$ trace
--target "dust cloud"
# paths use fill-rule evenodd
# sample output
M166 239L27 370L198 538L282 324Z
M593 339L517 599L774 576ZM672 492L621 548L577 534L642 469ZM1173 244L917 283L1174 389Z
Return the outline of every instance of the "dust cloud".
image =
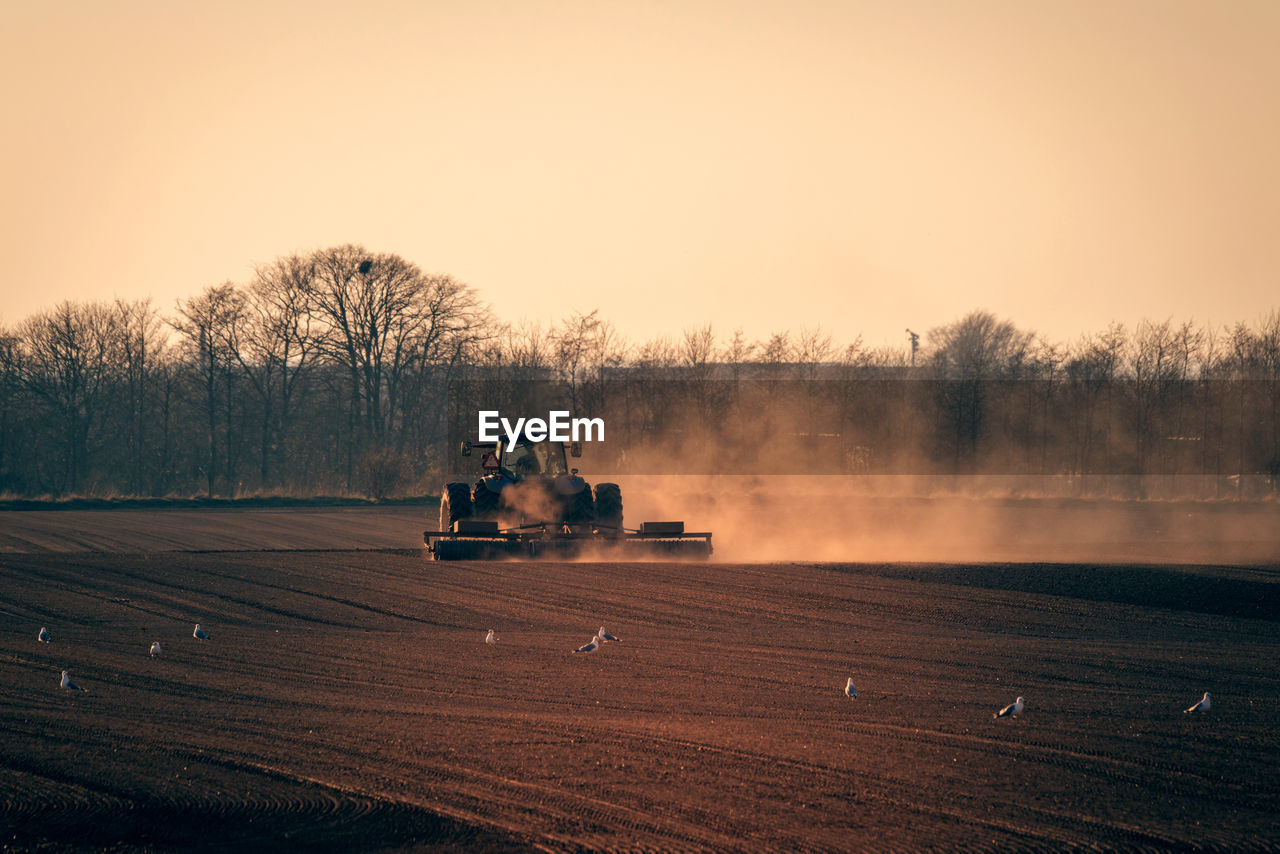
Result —
M993 561L1252 564L1280 562L1280 502L1170 501L1021 497L977 481L943 491L934 479L821 476L671 476L616 476L623 492L626 528L636 528L643 521L683 520L687 531L712 531L715 561L989 562Z
M541 483L536 481L528 481L509 485L501 492L499 517L504 527L522 524L522 520L543 520L557 518L560 508L553 497Z
M1229 442L1241 431L1209 429L1226 417L1223 405L1244 399L1227 386L1206 397L1197 435L1180 425L1134 420L1132 383L1108 387L1104 410L1079 412L1082 402L1055 385L1022 381L975 383L930 380L837 378L838 372L779 365L727 370L625 370L600 389L593 412L609 424L607 441L583 443L581 458L570 461L589 483L616 482L622 487L625 527L634 530L644 521L683 521L687 532L711 532L715 559L730 561L800 561L1280 563L1280 475ZM546 506L520 507L527 518L546 518ZM551 387L526 388L528 402ZM1256 388L1249 400L1269 400Z

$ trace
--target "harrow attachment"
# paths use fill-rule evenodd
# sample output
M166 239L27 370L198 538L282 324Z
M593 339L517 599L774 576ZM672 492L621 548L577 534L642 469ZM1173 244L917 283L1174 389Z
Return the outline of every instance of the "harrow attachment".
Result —
M557 525L545 523L500 529L497 522L465 519L454 523L451 531L424 531L424 542L435 560L567 559L598 556L609 559L628 560L662 559L685 560L707 559L712 553L711 532L684 532L684 522L645 522L636 530L580 525Z

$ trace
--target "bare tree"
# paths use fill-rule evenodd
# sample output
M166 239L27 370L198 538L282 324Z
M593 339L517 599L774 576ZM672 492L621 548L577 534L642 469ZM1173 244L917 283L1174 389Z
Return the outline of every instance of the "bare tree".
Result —
M1056 437L1058 421L1055 405L1058 401L1059 376L1066 358L1065 349L1037 336L1029 349L1025 369L1023 402L1013 406L1010 416L1023 425L1022 439L1026 457L1025 471L1035 471L1042 475L1049 473L1051 448Z
M1235 401L1234 437L1237 496L1242 496L1245 484L1244 475L1251 473L1265 473L1274 489L1280 484L1280 402L1280 312L1273 312L1260 322L1256 331L1241 323L1236 324L1226 335L1221 371L1235 393L1230 397Z
M1170 320L1158 324L1144 320L1137 327L1128 352L1128 371L1132 381L1131 405L1128 409L1135 445L1135 453L1140 495L1145 493L1142 477L1148 470L1151 447L1159 432L1158 418L1173 376L1175 360L1174 351L1174 334Z
M244 310L235 320L231 351L261 406L259 441L259 477L263 487L272 484L272 462L287 445L302 385L319 349L308 296L315 270L314 260L294 253L258 267L246 295Z
M184 339L186 349L195 366L203 393L203 408L206 419L207 447L206 485L208 495L215 495L218 464L218 405L225 401L224 411L225 418L223 467L224 479L228 493L234 490L231 421L232 417L232 378L236 357L237 329L244 316L246 298L235 284L227 283L207 287L200 295L179 301L177 308L178 316L170 323Z
M481 402L477 408L492 409L508 408L521 412L532 412L547 403L545 388L552 375L552 348L547 331L537 324L522 322L515 326L505 325L493 328L493 336L462 348L470 371L461 371L469 381L465 392L470 398ZM449 358L441 364L446 368L454 364L455 359ZM461 389L457 383L450 387L456 395Z
M573 412L589 413L602 407L601 371L605 368L620 363L622 356L619 338L611 323L599 318L599 310L594 310L587 314L577 312L562 322L552 333L552 340L555 350L555 364L563 376L569 395Z
M38 314L23 322L19 334L21 344L20 377L27 389L51 411L61 439L62 456L58 491L76 493L81 487L89 456L105 422L104 399L114 366L112 350L118 317L107 304L63 302L51 311Z
M794 356L800 367L800 379L815 379L818 375L820 366L831 361L837 352L831 335L818 327L807 327L802 329L795 346Z
M151 383L154 395L155 430L159 433L158 446L150 449L156 472L156 479L152 494L165 495L172 491L176 475L174 461L180 450L186 448L186 443L179 440L181 425L177 412L182 403L181 378L184 369L179 352L174 347L164 346L153 363Z
M22 391L21 368L21 343L17 335L8 329L0 328L0 492L20 489L21 480L15 458L18 453L18 425Z
M924 385L910 380L910 356L899 347L866 348L860 337L845 347L840 359L839 427L842 435L846 464L850 471L861 472L899 470L904 467L914 471L919 469L921 456L922 408L928 408L919 392Z
M388 375L398 370L422 324L419 301L423 290L423 275L418 268L396 255L373 255L360 246L350 244L318 252L314 254L315 276L307 286L312 303L328 328L324 343L326 354L347 369L351 379L352 417L371 438L380 439L386 429L386 400Z
M149 299L137 301L116 300L115 305L119 380L122 387L123 425L122 433L126 440L127 488L128 494L139 495L148 491L144 474L148 461L152 459L150 436L151 421L149 410L152 380L158 364L164 355L164 323Z
M932 329L928 334L933 365L938 376L965 379L980 378L1017 377L1027 360L1035 340L1034 334L1020 330L1010 321L1002 321L987 311L974 311L954 323Z
M503 350L517 380L528 381L546 378L552 365L552 343L549 339L549 332L536 324L522 322L512 327L507 328L503 337Z
M405 341L405 347L391 372L389 396L394 412L399 412L402 429L398 446L402 453L408 446L423 449L444 439L443 420L447 406L445 398L452 377L458 365L495 339L499 328L489 310L479 299L473 288L446 275L434 274L424 277L417 310L420 321L415 335ZM524 355L534 361L543 359L544 343L539 340L536 353L531 350Z
M1172 471L1178 473L1183 462L1190 460L1191 455L1185 452L1185 446L1192 437L1188 435L1188 410L1193 403L1198 375L1204 367L1205 331L1188 321L1177 327L1174 340L1173 393L1173 409L1170 433L1175 439L1176 448Z
M370 443L379 444L386 430L385 401L388 373L399 371L396 362L408 350L407 341L416 335L421 322L416 306L422 289L422 273L417 267L394 255L373 255L360 246L350 244L314 253L315 276L307 288L312 304L328 329L321 339L325 354L347 371L349 379L349 402L346 450L347 488L353 488L357 454Z
M621 402L615 401L615 408L623 411L622 432L628 448L635 449L654 438L661 423L660 415L675 404L670 379L680 360L679 348L665 335L647 340L636 347L628 369L618 391Z
M727 344L721 352L720 358L729 365L734 380L740 379L742 367L753 360L759 345L748 340L741 328L736 328Z
M463 352L489 334L487 312L471 288L445 275L424 275L420 269L397 255L368 253L363 247L351 244L314 253L315 275L308 290L312 305L327 328L321 340L325 354L347 371L351 383L347 448L348 489L352 484L357 452L384 454L387 447L401 442L404 413L415 409L414 398L421 396L425 388L424 371L443 362L453 364Z
M659 335L640 344L634 352L633 362L636 367L652 369L656 372L669 369L678 364L680 359L678 347L666 335Z
M1113 324L1103 333L1082 338L1064 365L1068 410L1071 414L1073 443L1072 468L1081 476L1080 489L1084 490L1087 476L1095 467L1093 456L1096 445L1101 445L1105 456L1103 470L1110 470L1111 458L1112 405L1116 380L1120 370L1122 353L1126 345L1126 334L1122 325ZM1099 417L1098 408L1105 410Z
M988 391L991 381L1022 378L1035 338L1034 334L1020 330L1010 321L1001 321L988 311L974 311L951 324L930 330L931 359L936 378L940 381L937 389L944 419L948 426L948 442L957 472L963 460L973 461L986 428L989 409Z
M682 361L690 368L704 371L710 365L716 350L715 345L715 337L711 323L696 327L691 327L684 330L682 340Z
M772 334L768 340L756 348L758 353L758 363L766 365L780 367L793 361L795 357L795 347L790 337L789 331L784 331Z
M1260 450L1263 468L1268 477L1270 488L1273 493L1280 491L1280 309L1271 311L1261 322L1255 340L1256 361L1258 374L1262 387L1260 391L1265 397L1265 411L1267 424L1260 439L1263 446Z

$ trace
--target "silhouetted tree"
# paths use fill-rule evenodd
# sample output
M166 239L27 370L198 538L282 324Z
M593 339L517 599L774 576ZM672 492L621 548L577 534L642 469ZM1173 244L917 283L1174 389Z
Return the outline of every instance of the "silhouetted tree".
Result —
M308 291L312 305L327 328L320 340L325 355L347 371L350 384L349 428L347 438L347 482L351 489L357 455L366 452L382 453L397 442L396 434L407 407L405 393L422 394L424 385L414 377L441 359L454 359L481 336L487 316L471 288L447 276L430 276L395 254L371 254L362 247L350 244L314 253L315 274Z
M19 377L38 403L48 410L60 438L61 464L55 476L55 491L76 493L81 487L89 456L100 437L104 422L104 394L108 391L113 367L118 317L108 304L64 302L49 312L40 313L26 320L20 328L19 336L22 353L18 361Z
M113 307L116 316L117 358L118 393L116 404L121 413L119 435L125 438L123 459L126 463L126 492L132 496L155 492L155 485L148 486L147 471L154 466L153 440L153 383L157 370L165 355L166 336L163 322L150 300L132 301L117 300Z
M244 308L233 330L232 352L259 405L259 475L261 486L271 486L273 462L289 443L300 395L319 349L309 297L316 266L312 259L295 253L258 267L247 290Z
M207 494L213 496L216 492L216 478L219 467L218 442L218 413L221 404L224 418L223 440L224 450L222 467L226 492L233 493L235 488L232 444L233 396L232 378L236 359L237 327L243 320L246 303L245 295L231 281L220 285L207 287L200 295L179 301L177 308L178 317L172 321L173 328L180 333L201 389L207 441L207 463L205 473Z
M577 311L554 329L551 336L555 354L554 363L566 384L571 408L575 415L586 415L600 410L603 404L603 387L601 381L604 369L621 364L623 355L618 335L610 322L600 319L598 309L586 314Z
M8 329L0 328L0 492L24 492L26 485L16 458L20 441L23 408L21 399L22 387L20 368L21 351L19 337Z
M962 465L974 466L989 414L989 395L993 382L1022 378L1035 338L1033 333L1020 330L1010 321L1002 321L987 311L974 311L953 323L930 330L928 337L931 353L931 364L937 381L937 398L947 430L944 445L951 453L955 471L959 472Z

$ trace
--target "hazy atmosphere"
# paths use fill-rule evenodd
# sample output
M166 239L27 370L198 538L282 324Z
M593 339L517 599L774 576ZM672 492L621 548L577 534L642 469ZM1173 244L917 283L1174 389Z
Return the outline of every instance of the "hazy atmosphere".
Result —
M1276 851L1280 815L1280 0L531 0L527 2L0 0L4 7L0 350L0 849L7 851L467 852L722 851ZM567 422L591 428L581 438L547 434Z
M63 300L152 297L161 310L209 285L241 280L276 256L354 242L470 284L505 320L545 322L597 307L630 339L643 339L707 321L757 337L821 322L838 339L901 346L905 328L929 328L981 307L1062 341L1109 324L1175 316L1211 326L1258 319L1273 307L1280 247L1271 234L1280 216L1280 52L1280 6L1271 2L868 2L229 3L8 3L0 88L13 120L1 143L6 198L0 247L6 259L0 323L10 324Z

